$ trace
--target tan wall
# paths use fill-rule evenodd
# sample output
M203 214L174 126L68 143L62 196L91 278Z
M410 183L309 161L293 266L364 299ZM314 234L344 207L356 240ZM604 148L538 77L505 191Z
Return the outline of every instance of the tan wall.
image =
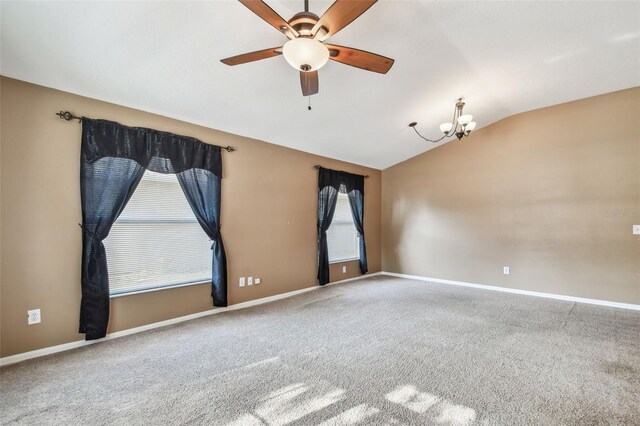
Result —
M640 222L640 87L516 115L482 129L462 141L454 141L383 171L383 270L407 274L629 303L640 303L640 238L632 233L632 225ZM502 266L511 266L511 275L503 275Z
M365 229L370 273L381 270L380 232L381 171L325 158L139 111L2 77L1 85L1 357L82 339L83 335L77 333L80 297L80 268L81 250L79 180L80 124L61 121L54 113L62 109L85 115L192 136L217 145L232 145L239 150L231 154L223 153L224 176L221 224L228 257L229 279L229 303L233 304L312 286L316 283L316 245L317 171L312 168L314 164L371 176L365 182ZM113 299L109 333L204 310L211 309L210 285L195 286ZM332 281L359 275L356 262L347 262L347 274L342 273L340 264L332 265ZM43 323L31 326L26 325L26 311L33 308L41 308ZM239 276L261 277L263 283L258 286L239 288L237 284Z

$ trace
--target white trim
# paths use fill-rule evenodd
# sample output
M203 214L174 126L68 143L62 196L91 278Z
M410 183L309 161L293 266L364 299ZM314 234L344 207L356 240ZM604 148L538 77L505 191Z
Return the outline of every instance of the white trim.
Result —
M640 305L602 300L547 293L525 290L494 286L458 281L441 279L412 275L389 272L384 271L379 274L383 275L416 280L440 283L444 284L469 287L524 295L540 297L561 300L582 303L604 306L633 310L640 310Z
M355 261L359 261L359 257L354 257L352 258L341 259L330 261L329 264L347 263Z
M211 315L255 306L275 301L322 288L318 285L276 295L240 303L223 308L217 308L167 320L141 326L108 334L104 338L91 341L76 341L0 358L0 366L4 366L27 360L90 345L117 338L138 333ZM431 282L490 290L525 295L612 307L634 310L640 310L640 305L577 297L531 291L449 280L382 271L326 284L331 285L364 279L370 277L382 275Z
M132 296L148 293L185 287L197 285L210 284L212 280L202 280L184 283L175 284L167 285L161 285L154 287L145 288L131 291L113 294L110 294L109 298L112 299L123 297Z
M369 273L355 277L332 282L331 282L326 285L333 285L352 281L356 281L364 279L375 276L378 276L383 274L383 272L375 272L373 273ZM312 289L321 287L319 286L314 286L316 287L312 287Z
M253 300L232 305L227 307L215 308L209 310L145 325L108 334L104 338L96 340L88 341L81 340L44 348L0 358L0 366L4 366L31 359L90 345L113 339L138 333L203 317L220 313L227 312L267 303L294 296L321 288L319 285L314 286ZM346 282L360 280L373 276L382 275L381 271L356 277L328 283L327 285L333 285Z

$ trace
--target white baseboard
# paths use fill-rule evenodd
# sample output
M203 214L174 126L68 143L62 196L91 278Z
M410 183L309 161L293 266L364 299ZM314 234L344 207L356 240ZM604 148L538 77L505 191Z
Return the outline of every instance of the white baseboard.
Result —
M589 304L605 306L633 310L640 310L640 305L586 298L547 293L524 290L480 284L458 281L441 279L412 275L389 272L382 271L381 275L397 277L430 282L483 289L524 295L540 297Z
M231 305L227 307L214 308L209 310L141 326L107 334L104 338L90 341L81 340L44 348L0 358L0 366L4 366L31 359L77 348L94 344L113 339L138 333L211 315L246 308L279 300L322 288L316 285L315 286L267 297ZM374 276L381 275L381 271L348 279L332 282L326 285L332 285L359 280Z
M222 308L217 308L129 329L111 333L101 339L89 341L80 340L5 357L0 359L0 367L31 359L94 344L113 339L142 332L207 316L255 306L279 300L322 288L318 285L298 290L236 304ZM360 280L375 276L383 275L444 284L476 288L532 296L612 307L640 311L640 305L577 297L508 288L458 281L389 272L383 271L329 283L331 285Z

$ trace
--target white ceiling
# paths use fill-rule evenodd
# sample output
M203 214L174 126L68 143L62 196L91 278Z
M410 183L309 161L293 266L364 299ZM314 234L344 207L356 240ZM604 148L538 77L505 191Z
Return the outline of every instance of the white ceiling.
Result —
M640 2L486 2L380 1L329 42L375 52L397 60L386 76L331 62L320 70L320 93L312 98L313 111L307 111L307 100L301 94L298 74L281 56L231 68L219 62L220 58L281 45L287 39L239 3L232 0L207 2L1 2L1 74L10 77L175 118L301 150L382 169L437 146L420 140L406 124L418 120L420 132L433 139L439 136L438 124L449 119L456 98L463 95L467 102L466 112L474 114L479 128L519 112L640 85ZM267 2L286 19L303 9L303 0ZM332 2L311 0L311 10L320 16Z

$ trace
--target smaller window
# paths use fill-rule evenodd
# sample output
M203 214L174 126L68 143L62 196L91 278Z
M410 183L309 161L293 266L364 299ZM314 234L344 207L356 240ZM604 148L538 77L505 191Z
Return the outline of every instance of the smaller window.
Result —
M353 221L348 195L343 193L339 193L335 213L331 224L327 232L327 236L329 257L329 261L334 263L336 262L359 259L359 237Z

